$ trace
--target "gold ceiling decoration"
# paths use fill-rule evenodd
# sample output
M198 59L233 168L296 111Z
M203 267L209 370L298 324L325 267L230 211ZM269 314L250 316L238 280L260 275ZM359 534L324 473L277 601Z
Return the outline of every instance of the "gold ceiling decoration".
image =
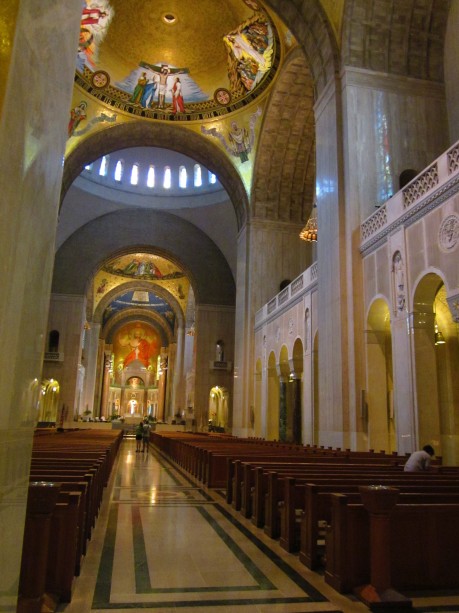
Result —
M177 0L171 4L169 0L98 0L97 7L91 0L87 0L82 12L77 65L76 83L89 94L113 108L151 119L202 120L220 116L238 109L242 100L246 104L260 95L270 83L280 63L280 44L277 30L259 0L228 0L219 3L215 11L215 0Z

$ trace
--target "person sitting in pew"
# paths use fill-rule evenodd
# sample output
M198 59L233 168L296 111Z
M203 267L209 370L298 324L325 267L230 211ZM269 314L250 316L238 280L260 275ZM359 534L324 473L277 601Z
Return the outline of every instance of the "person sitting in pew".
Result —
M417 451L412 453L406 463L404 467L404 472L420 472L429 470L431 462L431 459L435 454L433 447L430 445L425 445L422 450Z

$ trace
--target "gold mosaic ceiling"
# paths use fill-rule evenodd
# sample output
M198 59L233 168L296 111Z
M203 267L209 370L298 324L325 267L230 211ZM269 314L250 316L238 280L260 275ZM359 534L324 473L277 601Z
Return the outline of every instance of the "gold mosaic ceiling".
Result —
M280 45L276 28L258 0L154 0L87 0L83 9L77 65L77 83L90 94L118 109L151 118L168 119L202 119L230 112L258 96L269 84L280 61ZM173 101L176 81L180 82L182 100L176 105ZM165 69L168 78L162 76Z

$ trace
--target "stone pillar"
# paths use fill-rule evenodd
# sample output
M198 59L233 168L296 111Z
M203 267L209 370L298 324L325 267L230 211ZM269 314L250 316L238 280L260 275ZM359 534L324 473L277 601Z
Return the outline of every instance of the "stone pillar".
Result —
M94 399L96 387L97 362L98 356L98 348L100 329L100 324L90 323L90 327L85 329L84 355L85 375L83 394L83 410L88 409L94 412Z
M281 375L279 378L279 439L282 443L287 441L287 382L286 378Z
M62 160L64 155L75 70L75 60L81 16L81 5L51 0L41 4L14 1L2 3L2 39L0 63L0 261L2 284L0 299L0 328L5 349L0 355L0 386L2 397L0 412L0 463L2 470L0 501L0 591L3 611L16 612L33 434L37 419L37 391L41 378L54 256L55 235L62 180Z
M100 408L100 417L104 416L106 419L111 413L108 407L109 396L110 382L111 377L110 372L110 355L105 353L105 355L102 386L102 390Z
M301 412L302 408L301 404L302 394L302 384L301 377L295 374L294 374L291 382L292 388L292 408L293 412L292 419L292 441L296 444L302 444L302 417Z
M346 231L349 226L345 211L344 200L341 83L337 77L325 87L315 105L316 139L321 145L316 152L316 185L318 224L318 239L317 244L319 285L318 290L318 302L319 370L320 444L335 447L350 447L350 430L355 428L350 419L350 406L355 407L355 396L350 398L349 381L354 379L355 373L352 343L349 347L349 332L348 302L354 282L348 275L347 252L352 244ZM326 236L327 241L320 239Z
M441 434L437 369L435 350L435 331L434 324L435 316L432 310L425 312L416 311L410 314L410 323L412 339L412 346L415 400L415 415L417 419L416 426L417 433L416 440L416 448L423 447L427 442L433 445L438 455L442 455L441 444ZM430 374L426 378L426 373Z
M172 406L173 414L176 414L178 410L183 411L186 409L185 400L185 383L183 366L184 366L185 331L184 325L179 325L177 328L177 341L175 355L175 360L172 393Z

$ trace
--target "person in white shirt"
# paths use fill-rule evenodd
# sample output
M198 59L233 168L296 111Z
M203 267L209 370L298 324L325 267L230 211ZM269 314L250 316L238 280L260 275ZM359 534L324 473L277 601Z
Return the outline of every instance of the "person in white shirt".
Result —
M435 454L433 447L430 445L425 445L422 450L414 452L411 454L404 467L404 472L420 472L424 471L429 470L432 458Z

